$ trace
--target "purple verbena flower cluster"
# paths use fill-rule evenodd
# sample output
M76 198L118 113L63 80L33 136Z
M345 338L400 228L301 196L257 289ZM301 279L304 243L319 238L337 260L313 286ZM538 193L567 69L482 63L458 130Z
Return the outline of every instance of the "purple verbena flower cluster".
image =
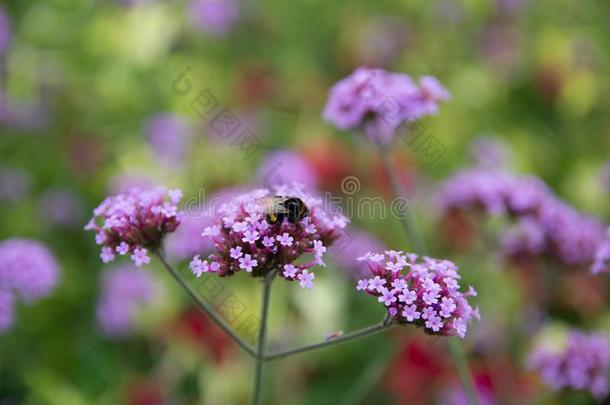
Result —
M161 187L149 190L133 189L126 193L106 198L94 211L94 215L84 229L96 231L96 243L102 246L100 258L105 263L115 260L116 254L123 255L131 254L130 257L138 267L149 263L148 248L155 249L159 247L164 236L176 230L180 223L183 214L179 212L177 206L183 194L180 190L166 190Z
M107 336L113 338L122 338L133 332L137 316L140 310L153 302L158 286L151 273L136 268L129 265L124 265L103 272L101 291L96 308L96 318L103 333Z
M465 294L460 291L458 268L453 262L425 257L419 262L416 254L390 250L382 254L369 252L357 259L367 262L373 276L358 281L356 289L376 297L382 303L393 320L402 324L413 324L424 329L427 333L445 336L457 336L464 338L470 321L474 318L480 319L479 309L473 309L467 301L467 297L476 296L476 292L471 286Z
M209 256L208 260L201 260L199 255L195 256L190 265L191 270L197 277L206 272L212 272L222 277L232 275L237 272L244 271L255 277L262 277L271 271L278 270L278 275L290 281L298 281L302 288L312 288L315 276L310 269L316 265L325 265L322 259L328 247L340 236L340 231L347 225L347 219L340 215L328 215L322 208L321 201L305 193L299 185L294 184L290 186L277 186L273 195L299 197L308 208L309 214L295 223L286 220L272 225L266 219L265 210L261 204L262 199L271 195L268 189L260 189L229 199L221 208L215 224L204 229L203 236L211 238L215 246L215 252ZM313 254L312 260L302 263L296 262L304 254Z
M596 219L579 212L573 207L562 201L538 178L531 176L519 176L501 171L494 171L477 168L462 171L447 180L442 186L437 196L442 211L445 215L456 210L474 210L489 215L504 215L517 221L516 227L510 228L503 237L503 244L508 255L523 251L536 254L545 254L569 265L588 264L592 262L594 254L603 237L603 225Z
M557 391L567 388L578 390L588 390L599 400L604 398L610 393L610 341L607 334L601 333L586 334L578 331L572 331L569 336L565 347L558 351L544 345L538 346L531 354L529 360L530 367L538 372L545 384Z
M59 277L59 266L51 252L41 243L35 240L14 238L3 241L0 245L0 331L10 328L14 320L13 307L16 294L27 303L32 303L50 294L57 285Z
M394 134L401 124L419 119L427 115L437 114L439 102L446 100L450 97L449 92L432 76L423 76L417 84L409 75L387 72L382 69L372 69L361 67L356 70L349 76L336 83L330 90L328 99L323 114L325 119L341 130L364 128L368 136L374 140L384 143L388 143L394 139Z

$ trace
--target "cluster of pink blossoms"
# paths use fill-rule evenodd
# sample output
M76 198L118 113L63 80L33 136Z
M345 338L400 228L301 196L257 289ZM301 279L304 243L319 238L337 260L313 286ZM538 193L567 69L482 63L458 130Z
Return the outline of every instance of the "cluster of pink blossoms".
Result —
M578 331L572 331L569 336L565 347L559 350L542 345L536 348L531 354L529 360L530 367L538 372L544 382L556 391L567 388L579 390L588 389L597 399L602 400L610 393L610 341L607 334L601 333L586 334Z
M340 235L341 230L347 225L347 219L341 215L329 215L322 208L320 200L306 194L297 183L290 186L278 186L272 195L267 189L260 189L229 199L220 209L214 225L205 228L202 236L211 238L215 247L215 252L209 256L208 260L202 260L198 254L190 264L191 271L198 277L207 272L212 272L222 277L232 275L237 272L244 271L255 277L262 277L271 271L278 269L278 275L290 281L298 281L302 288L312 288L315 275L310 269L316 265L324 266L323 256L327 249ZM265 212L261 205L261 199L273 195L296 197L300 198L308 208L308 214L299 221L291 222L286 219L280 223L272 224L267 223ZM312 254L311 260L300 263L295 263L303 254Z
M179 225L183 214L179 212L177 206L183 194L180 190L167 190L160 188L145 190L135 188L126 193L106 198L94 211L94 215L84 229L96 231L96 243L102 246L100 257L104 263L114 261L116 254L129 255L137 267L150 262L147 249L154 249L159 247L164 236L176 230Z
M356 289L378 298L392 318L400 324L410 323L424 328L427 333L445 336L457 336L464 338L470 321L474 318L480 320L479 310L471 307L466 298L470 296L476 296L476 292L472 286L464 293L460 292L458 268L453 262L425 257L419 262L416 254L390 250L384 254L368 253L357 259L367 262L373 277L358 281ZM404 269L408 269L405 275Z
M602 223L594 217L582 213L556 196L541 179L531 176L519 176L499 170L489 170L481 168L475 168L461 171L444 182L437 195L439 205L445 215L464 210L471 210L489 215L504 216L515 221L514 226L508 229L501 237L503 252L510 256L525 253L548 256L568 265L590 264L593 260L596 250L603 239L604 232Z

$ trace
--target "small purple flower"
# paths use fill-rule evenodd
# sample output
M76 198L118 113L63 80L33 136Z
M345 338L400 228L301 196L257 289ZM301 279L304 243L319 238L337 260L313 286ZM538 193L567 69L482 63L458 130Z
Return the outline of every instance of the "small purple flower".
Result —
M150 261L150 259L147 254L147 250L144 248L135 249L132 255L131 254L131 258L134 262L135 266L140 267L144 264L148 264Z
M412 322L421 318L421 313L417 310L417 306L415 305L406 305L403 310L402 315L408 322Z
M276 238L280 243L283 246L292 246L292 245L294 238L293 238L287 233L283 233L282 235L278 235Z
M389 270L393 272L400 272L404 267L404 265L398 262L394 262L388 261L386 265L386 269Z
M298 281L299 279L299 284L301 288L305 288L309 289L313 288L313 282L312 282L315 278L315 274L311 273L310 273L306 270L305 270L297 276Z
M294 279L295 278L297 273L297 269L294 265L290 264L285 264L284 267L283 275L288 278Z
M558 391L565 388L580 390L588 390L600 401L610 393L610 384L608 377L610 370L610 339L606 333L595 333L587 334L574 330L569 335L564 345L559 350L548 345L543 341L533 350L529 357L529 364L531 368L538 372L542 380L554 390Z
M100 257L104 264L112 261L115 259L115 254L111 247L105 246L101 249Z
M121 255L125 255L129 252L130 248L128 244L126 242L122 241L116 248L115 251Z
M410 304L414 302L417 298L417 293L414 291L409 290L408 288L403 288L402 293L398 295L398 299L400 302L404 302L406 304ZM403 281L405 280L403 279L399 279Z
M145 125L145 131L156 157L163 162L169 165L176 165L182 162L188 149L188 127L182 118L169 114L160 114L149 118ZM177 205L177 202L172 203Z
M241 246L236 246L238 247L232 248L230 250L230 257L234 259L238 259L243 256L242 250Z
M160 245L164 236L176 230L183 216L182 213L177 213L177 207L172 203L166 201L166 199L175 200L177 195L174 190L169 197L164 189L159 188L147 191L133 189L128 193L106 198L94 211L94 215L84 229L96 231L96 242L101 242L102 246L100 258L105 262L114 260L116 251L121 254L134 253L130 256L137 266L149 263L150 259L147 255L147 248L157 249Z
M197 28L210 35L223 36L230 32L239 17L239 10L235 0L192 0L190 7L190 15Z
M441 310L440 312L443 317L446 318L450 317L452 313L456 308L456 306L453 299L448 297L443 297L440 306Z
M202 274L209 271L209 266L207 261L203 261L201 260L199 255L196 255L191 262L190 261L189 267L191 271L195 276L199 278Z
M428 319L425 323L426 328L430 329L434 332L438 332L443 326L443 323L440 317L436 316L432 316L428 318Z
M376 291L380 293L382 292L386 283L386 280L378 276L373 277L375 278L369 280L369 289Z
M104 271L102 277L102 283L100 295L96 309L96 315L98 323L105 336L115 339L123 338L134 332L137 315L140 311L154 303L154 297L159 287L153 277L151 272L146 272L130 266L123 266Z
M273 237L265 236L263 239L262 244L266 247L270 247L274 246L275 242L275 240Z
M315 257L319 259L321 259L324 253L326 252L327 248L323 245L322 241L317 240L313 240L313 248L315 253Z
M392 305L395 301L396 303L397 299L394 294L394 292L389 290L386 288L382 288L381 294L383 294L378 298L378 302L383 303L386 307Z
M368 280L358 280L356 289L359 291L367 289L369 284Z
M259 238L259 233L256 231L246 231L245 233L244 231L244 236L242 239L243 242L248 243L255 243Z
M246 254L243 258L238 258L239 264L239 268L245 270L250 273L253 269L255 267L258 265L257 260L253 259L252 258L250 254Z

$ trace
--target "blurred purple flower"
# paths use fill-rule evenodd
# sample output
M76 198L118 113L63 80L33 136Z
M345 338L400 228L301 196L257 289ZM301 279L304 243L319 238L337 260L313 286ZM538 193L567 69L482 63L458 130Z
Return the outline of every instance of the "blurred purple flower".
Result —
M360 67L349 76L336 83L330 90L328 99L323 114L325 119L335 125L338 129L345 130L363 128L371 139L378 142L389 143L394 139L396 130L405 122L413 121L427 115L436 114L438 109L438 102L449 99L449 93L436 79L430 76L423 76L418 85L408 75L388 72L381 69L371 69Z
M527 252L536 255L541 253L546 246L546 236L545 231L535 219L531 217L525 217L518 220L516 224L508 228L501 236L501 243L502 249L505 255L510 256L516 255L521 252Z
M470 155L473 160L478 166L490 168L500 168L505 166L510 160L511 152L505 142L497 138L489 137L479 137L474 139L470 142L469 149Z
M236 0L192 0L190 7L190 11L191 17L196 27L205 32L212 35L223 36L230 32L239 17L239 9Z
M11 23L9 18L4 8L0 5L0 57L2 57L8 49L10 45L12 38L12 34Z
M56 286L59 278L59 270L57 261L44 244L34 240L13 238L0 242L0 289L13 290L24 300L29 303L49 295Z
M329 252L340 268L343 271L352 279L360 279L364 277L369 277L371 273L367 263L356 259L370 251L384 251L386 248L382 242L367 232L351 229L347 229L337 241L329 250Z
M538 372L543 381L553 390L557 391L567 388L577 390L588 390L599 400L603 399L609 394L610 356L610 341L606 333L595 333L587 334L574 330L568 335L567 344L560 350L555 350L543 343L536 347L530 355L529 360L530 367Z
M462 171L446 180L436 195L444 215L453 210L475 209L491 215L507 214L512 218L529 218L528 221L535 221L537 229L543 231L547 242L545 252L569 265L591 263L604 234L603 225L595 218L581 213L555 196L541 180L532 176L518 176L500 171L494 171L481 168L477 168ZM529 223L526 232L537 240L536 245L541 248L542 244L539 235L535 237L533 224Z
M84 213L84 205L82 199L69 189L57 188L51 188L42 195L39 202L39 210L43 221L59 226L68 228L72 228L81 224Z
M5 289L0 289L0 334L8 330L13 326L14 320L14 298L13 294L9 291Z
M602 272L610 273L610 228L608 228L605 239L598 247L595 254L595 258L593 264L591 268L591 273L596 274Z
M110 338L124 338L133 332L137 316L139 311L153 302L158 286L151 273L128 265L123 265L105 271L102 276L102 282L100 296L97 303L96 312L97 321L103 333Z
M15 203L24 199L28 196L31 182L31 178L29 174L21 169L5 167L6 168L0 168L0 200Z
M314 169L304 156L295 151L287 150L278 150L269 153L264 157L263 161L258 170L257 176L261 184L266 187L270 187L283 184L289 184L294 182L302 184L307 189L312 189L316 188L318 181L316 173Z
M145 131L154 152L158 159L169 165L175 165L182 162L188 147L188 140L189 136L187 123L181 118L170 114L160 114L152 117L146 122Z

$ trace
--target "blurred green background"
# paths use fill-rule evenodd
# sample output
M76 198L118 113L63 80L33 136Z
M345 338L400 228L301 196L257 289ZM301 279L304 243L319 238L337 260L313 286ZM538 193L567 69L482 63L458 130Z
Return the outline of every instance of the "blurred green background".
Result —
M164 287L162 301L142 311L135 334L122 339L110 339L101 334L94 314L103 266L92 236L82 231L91 211L105 196L127 184L159 184L183 189L187 198L229 187L250 187L261 182L256 174L269 152L285 148L301 154L315 170L318 188L340 194L344 176L357 176L362 186L358 196L390 196L372 147L358 134L340 133L320 117L330 86L360 66L374 66L414 76L434 75L449 89L453 98L441 106L440 114L421 123L447 150L433 165L411 146L398 142L394 157L411 192L416 218L434 255L454 260L461 268L466 282L477 286L484 322L474 326L466 345L476 379L506 403L585 403L593 400L584 393L550 394L523 366L532 339L524 339L530 315L518 273L509 271L485 245L461 251L446 243L428 198L438 183L455 171L473 164L468 152L471 140L488 135L504 142L511 151L510 170L538 175L564 199L609 223L608 193L599 180L601 168L610 157L610 3L606 1L577 2L565 0L360 1L244 1L237 3L238 15L223 34L207 32L194 20L190 3L179 1L137 1L47 0L36 2L4 0L1 5L10 20L12 39L3 57L0 102L0 175L18 171L26 178L22 192L16 194L9 186L0 202L0 238L29 237L46 242L61 264L61 282L53 295L31 306L19 305L15 327L0 337L0 404L141 404L168 403L239 404L248 402L252 373L251 361L207 320L192 309L186 296L154 260L148 269ZM334 404L354 399L358 403L437 403L456 389L458 382L441 341L411 330L403 330L272 363L266 383L269 403ZM315 341L328 331L353 329L376 321L382 315L379 307L353 290L354 283L333 263L319 274L315 290L305 291L284 282L274 288L271 337L276 340ZM228 108L259 140L261 146L248 155L213 132L209 116L200 117L191 104L200 91L207 90L222 108ZM160 114L179 116L188 133L180 158L166 161L160 154L171 146L156 146L146 131L149 119ZM608 329L610 322L606 278L600 277L604 300L585 313L557 315L552 324ZM410 249L397 220L355 219L354 226L369 233L392 249ZM50 222L40 200L53 189L68 190L76 201L64 223ZM258 310L259 284L241 275L222 281L254 314ZM178 95L171 85L186 69L193 91L187 96ZM188 279L185 261L177 261Z

